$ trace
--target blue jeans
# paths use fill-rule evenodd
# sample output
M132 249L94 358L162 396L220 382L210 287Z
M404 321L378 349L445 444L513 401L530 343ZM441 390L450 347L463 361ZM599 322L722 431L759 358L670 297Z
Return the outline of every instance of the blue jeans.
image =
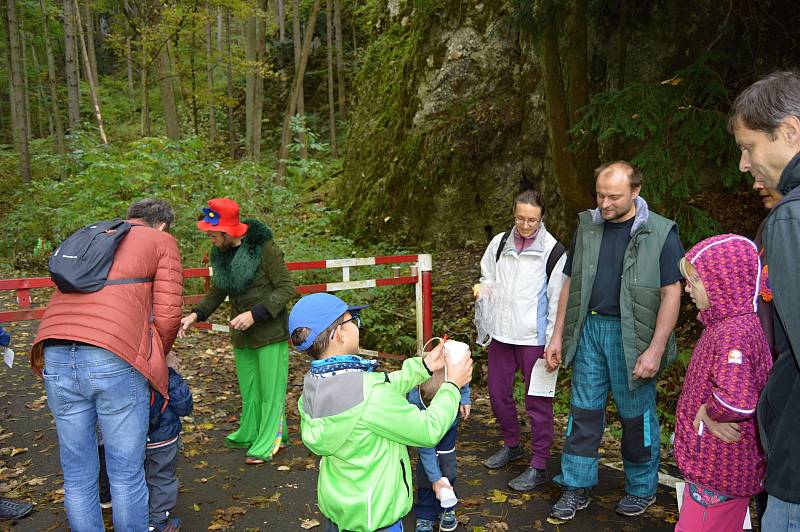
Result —
M784 531L791 532L796 532L800 531L800 504L789 503L769 494L766 511L761 521L761 531L778 532Z
M106 462L113 503L113 522L115 530L122 532L140 532L148 530L148 494L144 472L145 451L149 411L149 390L147 380L127 362L107 350L86 345L54 345L44 349L45 366L43 374L49 407L55 419L65 491L65 505L70 527L75 532L92 532L105 530L99 504L98 483L99 464L96 428L98 423L104 438Z

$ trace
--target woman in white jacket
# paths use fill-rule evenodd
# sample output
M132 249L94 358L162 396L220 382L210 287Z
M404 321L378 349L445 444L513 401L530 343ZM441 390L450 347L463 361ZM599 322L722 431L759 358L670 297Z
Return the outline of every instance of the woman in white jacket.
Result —
M553 330L563 278L562 272L565 260L564 247L544 227L545 204L539 192L529 190L522 193L514 200L513 210L515 225L511 230L495 235L481 259L481 287L492 291L494 317L488 353L488 385L492 407L504 440L503 448L486 460L485 466L492 469L499 468L523 456L520 440L520 430L513 393L516 371L522 371L527 393L533 366L542 356ZM531 423L532 454L528 468L508 483L511 488L520 491L530 490L548 480L546 465L553 439L553 417L552 398L525 395L526 411Z

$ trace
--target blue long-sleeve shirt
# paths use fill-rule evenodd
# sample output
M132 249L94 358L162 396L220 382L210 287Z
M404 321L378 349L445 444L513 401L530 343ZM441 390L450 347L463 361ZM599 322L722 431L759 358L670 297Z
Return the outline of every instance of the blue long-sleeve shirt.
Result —
M418 448L420 460L427 477L432 484L443 477L438 461L435 447L433 448ZM416 406L421 410L426 409L426 405L422 402L419 391L419 387L414 387L407 396L408 401ZM461 396L460 405L471 405L471 392L470 385L467 384L460 389ZM459 420L459 412L450 428L458 424Z
M0 325L0 347L5 347L9 346L11 339L10 335L4 331L2 327Z

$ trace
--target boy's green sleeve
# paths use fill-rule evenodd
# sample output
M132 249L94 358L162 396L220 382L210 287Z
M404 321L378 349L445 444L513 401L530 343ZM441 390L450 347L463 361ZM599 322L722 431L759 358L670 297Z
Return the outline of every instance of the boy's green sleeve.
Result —
M413 357L405 360L401 369L388 374L389 381L387 384L396 392L404 396L408 394L414 387L426 381L430 378L430 374L422 362L422 357Z
M406 399L405 393L400 394L388 383L375 386L361 419L368 429L380 436L405 445L417 447L434 447L439 443L454 421L458 412L460 393L459 389L451 383L445 382L441 387L426 410L421 410ZM427 376L427 371L418 360L423 373Z

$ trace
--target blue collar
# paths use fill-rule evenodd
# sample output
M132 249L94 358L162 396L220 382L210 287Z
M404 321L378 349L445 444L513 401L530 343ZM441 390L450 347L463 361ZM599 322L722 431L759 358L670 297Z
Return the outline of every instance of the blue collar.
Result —
M338 355L331 357L312 361L310 370L313 375L320 375L339 372L356 371L373 372L378 365L378 360L363 359L356 355Z

